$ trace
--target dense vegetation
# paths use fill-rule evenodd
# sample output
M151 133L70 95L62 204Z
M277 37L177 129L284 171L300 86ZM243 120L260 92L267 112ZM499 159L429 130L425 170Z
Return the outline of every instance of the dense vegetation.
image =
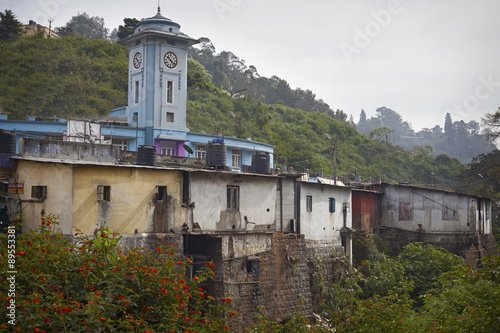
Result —
M234 314L230 309L231 298L216 300L205 291L204 284L213 279L212 262L207 262L191 276L192 260L184 257L176 257L176 253L182 254L176 246L156 248L152 251L144 248L133 248L125 252L117 246L121 236L114 234L107 228L96 230L95 237L85 237L77 233L74 241L63 236L58 229L58 219L52 216L42 219L39 230L28 233L18 234L22 220L22 213L7 234L0 234L1 262L2 271L11 273L0 275L0 297L2 322L0 331L17 332L217 332L228 330L226 323Z
M463 259L444 250L420 243L408 244L397 257L388 257L375 249L371 251L370 260L362 261L358 268L349 269L340 260L337 268L341 273L334 284L326 285L320 274L316 273L314 283L323 300L319 314L314 321L309 321L301 311L301 305L291 312L289 320L285 323L280 323L270 320L263 308L248 332L379 332L497 332L500 328L500 309L498 305L500 301L500 256L483 258L478 268L464 264ZM316 259L316 266L321 267L321 260Z
M125 105L127 100L127 77L128 55L127 48L121 45L102 40L89 40L83 37L71 37L56 39L45 39L37 37L30 37L2 43L0 47L0 111L15 116L26 116L98 119L114 108Z
M253 98L265 104L281 104L306 111L323 113L341 121L345 122L348 116L341 110L333 111L330 106L322 101L317 99L315 94L309 89L304 90L300 88L292 89L289 85L287 81L276 76L269 78L260 76L255 66L251 65L247 66L244 60L239 58L231 52L227 51L216 53L214 46L208 38L200 38L200 44L190 49L190 56L201 64L211 75L211 82L217 87L238 95L249 95Z
M25 332L114 332L214 332L231 331L231 321L239 315L231 306L231 299L227 297L216 300L203 289L204 283L213 278L213 263L207 262L191 279L189 258L175 257L178 251L175 247L159 247L152 251L143 248L124 251L116 246L121 237L106 228L101 228L90 238L77 234L77 244L58 233L58 219L52 216L42 219L39 230L23 234L17 234L22 218L22 213L8 234L0 234L1 265L5 271L16 271L0 277L0 301L3 306L0 312L3 317L2 330ZM313 321L302 313L300 303L295 310L290 308L290 317L284 322L279 323L269 319L263 306L246 332L428 332L495 332L500 330L500 274L500 257L496 256L483 258L478 268L465 264L463 259L441 249L419 243L407 245L397 257L389 257L372 243L369 259L361 262L357 268L349 268L344 257L335 257L336 282L328 285L321 274L323 263L320 257L313 257L313 292L321 304L315 304L318 314Z

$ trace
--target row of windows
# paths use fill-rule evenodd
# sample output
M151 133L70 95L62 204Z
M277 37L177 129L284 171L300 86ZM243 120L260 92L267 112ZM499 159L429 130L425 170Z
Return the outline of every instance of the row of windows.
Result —
M232 152L232 158L231 156L232 161L231 166L234 167L241 167L241 151L239 150L233 149ZM206 157L206 145L196 145L195 150L195 156L196 158L205 159Z
M307 212L311 212L313 207L312 202L312 197L311 195L307 195L306 198L306 208ZM335 213L335 198L329 198L329 212L333 213L334 211Z
M173 104L174 98L174 81L167 81L166 84L166 103L169 104ZM134 104L139 104L140 100L140 82L141 81L138 80L134 81Z
M412 202L399 201L398 204L398 217L399 221L414 221L414 207ZM456 209L452 209L448 207L443 205L442 208L442 221L458 221L458 213Z
M232 210L239 210L239 186L235 186L229 185L227 188L227 209ZM111 186L107 185L97 185L97 201L102 202L107 202L111 201ZM40 199L47 197L47 186L32 186L32 190L31 194L32 198ZM155 191L155 199L159 201L165 200L167 195L167 186L156 186Z

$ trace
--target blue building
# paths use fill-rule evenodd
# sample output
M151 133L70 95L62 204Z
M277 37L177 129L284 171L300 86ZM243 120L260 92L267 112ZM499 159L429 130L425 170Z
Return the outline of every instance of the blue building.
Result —
M93 140L90 142L114 144L125 150L136 151L139 146L144 145L156 146L156 154L205 158L208 143L221 137L203 134L191 133L186 125L187 73L187 48L199 41L181 32L179 24L161 15L159 8L158 13L154 16L138 23L133 34L119 42L129 46L128 93L128 105L110 111L108 119L100 120L96 136L97 142ZM38 121L32 116L23 121L9 120L5 114L0 114L0 129L16 132L19 148L19 138L26 137L62 140L71 140L75 135L69 131L71 120L59 119L52 121ZM256 152L268 153L270 164L273 163L273 146L249 140L231 137L223 139L227 150L226 166L240 171L243 165L252 165L252 155ZM93 126L80 125L88 138L85 128L92 131ZM185 150L193 150L193 156Z

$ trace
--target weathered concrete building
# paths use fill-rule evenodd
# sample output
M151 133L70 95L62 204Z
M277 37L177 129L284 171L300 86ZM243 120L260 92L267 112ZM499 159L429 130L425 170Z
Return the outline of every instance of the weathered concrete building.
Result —
M475 195L404 184L394 184L382 183L367 186L372 191L358 190L353 191L354 226L359 230L378 233L385 238L394 254L400 252L405 245L411 242L425 242L448 250L467 259L471 264L476 259L484 255L498 252L492 232L491 209L491 203L490 199Z
M100 226L107 226L114 232L124 235L121 245L126 248L133 246L155 247L177 243L179 255L191 257L194 263L190 274L194 274L199 264L212 259L215 265L215 281L205 287L210 294L221 297L230 293L239 312L238 324L243 327L251 322L259 306L264 305L272 319L283 321L303 296L306 313L311 313L315 297L313 275L319 268L327 281L332 281L335 256L351 252L351 216L349 210L351 203L351 188L299 179L301 174L276 170L266 173L247 173L215 168L204 168L204 160L175 157L159 159L149 165L138 164L139 158L135 152L121 152L115 146L32 139L22 139L22 155L12 156L13 166L1 170L7 173L8 183L24 190L8 196L16 212L23 210L25 217L24 230L36 229L42 218L50 214L60 217L60 232L71 235L78 231L91 236ZM312 259L322 260L322 268L314 267Z

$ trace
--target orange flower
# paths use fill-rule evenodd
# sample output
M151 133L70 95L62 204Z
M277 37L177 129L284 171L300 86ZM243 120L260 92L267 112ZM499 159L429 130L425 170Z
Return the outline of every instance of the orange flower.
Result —
M102 317L99 319L102 321L106 321L106 318Z

